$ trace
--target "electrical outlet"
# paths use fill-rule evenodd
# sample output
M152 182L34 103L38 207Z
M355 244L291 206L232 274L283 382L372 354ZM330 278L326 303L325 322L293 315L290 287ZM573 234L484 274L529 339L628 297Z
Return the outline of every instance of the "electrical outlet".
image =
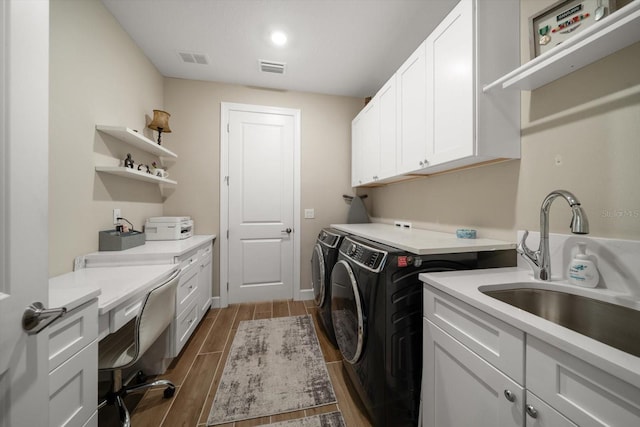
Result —
M118 209L113 209L113 224L116 225L119 223L118 218L121 218L121 210L117 208Z
M411 222L401 221L394 221L395 228L396 227L404 229L410 229L412 228L412 224Z
M79 256L74 259L74 264L73 271L76 271L84 268L85 264L85 257L83 256Z
M312 207L311 209L305 209L304 212L304 218L307 219L314 219L315 217L315 211Z

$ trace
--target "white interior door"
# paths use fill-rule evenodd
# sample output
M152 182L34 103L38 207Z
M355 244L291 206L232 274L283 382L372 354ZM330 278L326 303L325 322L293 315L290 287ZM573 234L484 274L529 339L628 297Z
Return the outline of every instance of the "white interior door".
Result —
M294 274L297 257L294 237L297 231L295 197L296 192L295 177L295 146L297 123L296 115L290 110L273 109L268 107L247 106L243 109L230 109L228 113L228 235L228 299L230 303L294 298Z
M35 1L5 0L0 3L0 256L0 427L48 426L48 343L44 335L29 335L23 331L21 321L23 312L28 305L36 301L48 304L47 218L48 202L48 54L49 4L47 0Z

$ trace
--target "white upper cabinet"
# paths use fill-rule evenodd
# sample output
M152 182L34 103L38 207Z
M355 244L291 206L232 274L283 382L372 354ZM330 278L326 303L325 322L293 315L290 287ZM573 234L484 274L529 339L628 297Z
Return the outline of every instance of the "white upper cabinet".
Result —
M418 48L405 62L396 73L397 93L397 173L401 174L413 171L423 167L427 156L426 141L426 107L427 101L426 78L426 50L424 41Z
M382 180L396 175L396 163L397 119L396 112L397 108L396 87L396 79L394 75L382 88L376 96L378 98L379 108L380 141L379 152L379 165L377 175L377 179Z
M395 76L383 86L383 87L358 115L352 123L352 185L356 186L370 184L396 175L396 99Z
M427 174L480 163L520 157L520 98L518 93L501 92L488 97L482 90L484 85L519 62L519 9L518 2L462 0L426 40L427 146L427 167L423 172Z
M474 155L474 102L473 65L473 10L471 2L463 1L449 14L426 40L426 53L427 57L426 80L427 101L426 116L427 134L426 141L428 165L436 165Z
M436 173L476 164L516 158L520 158L520 93L507 91L484 93L483 87L519 65L519 2L498 0L461 0L398 70L395 75L396 123L383 121L391 107L389 103L384 103L385 86L372 101L380 103L379 151L380 161L373 168L376 183L397 181L407 176ZM396 130L396 167L394 171L381 163L390 159L389 152L394 143L386 144L394 126ZM353 155L361 159L355 162L368 162L359 148ZM371 184L372 180L364 179L359 185Z

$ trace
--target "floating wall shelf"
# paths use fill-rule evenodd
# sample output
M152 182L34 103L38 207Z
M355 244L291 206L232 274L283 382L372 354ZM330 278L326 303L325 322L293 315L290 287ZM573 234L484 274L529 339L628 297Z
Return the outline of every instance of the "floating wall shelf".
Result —
M640 40L640 0L636 0L567 40L561 44L530 61L483 88L484 93L496 89L534 90L626 47Z
M164 159L177 159L178 155L167 149L134 130L127 127L117 126L96 125L96 129L101 132L111 135L111 136L142 150L150 153L159 157L161 161L164 165Z
M96 171L131 179L158 184L160 184L161 195L164 197L168 190L172 190L177 184L177 182L166 178L162 178L148 173L129 168L116 166L95 166Z

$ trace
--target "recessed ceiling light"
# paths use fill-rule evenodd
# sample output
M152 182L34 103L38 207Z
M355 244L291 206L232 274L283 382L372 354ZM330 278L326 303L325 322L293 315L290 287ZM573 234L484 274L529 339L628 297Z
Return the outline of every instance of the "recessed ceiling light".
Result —
M274 44L278 46L283 46L287 43L287 38L286 34L280 31L276 31L271 34L271 39Z

